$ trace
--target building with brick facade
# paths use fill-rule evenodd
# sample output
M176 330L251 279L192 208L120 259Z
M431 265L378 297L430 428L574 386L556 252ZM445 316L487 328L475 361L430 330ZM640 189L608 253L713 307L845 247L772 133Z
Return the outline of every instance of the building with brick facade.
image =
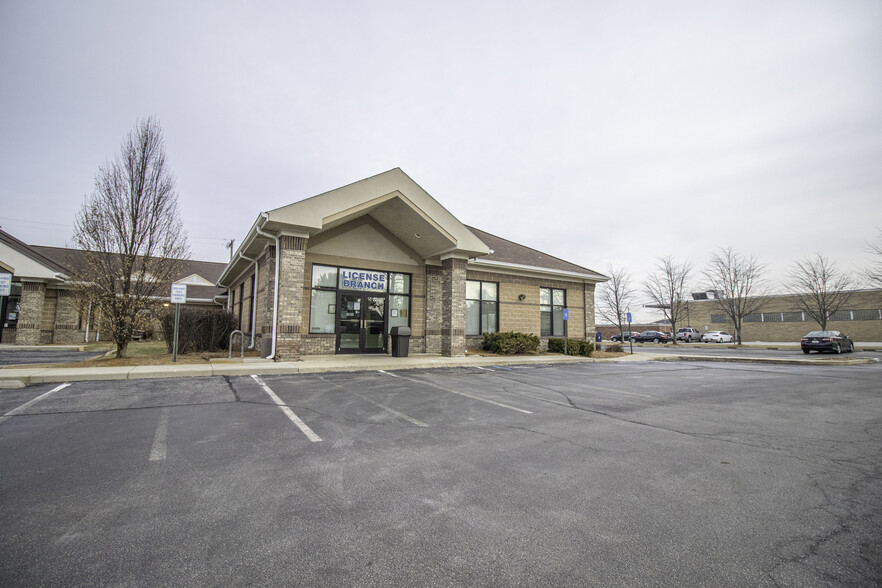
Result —
M74 344L97 340L101 335L101 321L89 308L81 305L73 294L69 278L71 261L81 252L74 249L28 245L0 229L0 272L10 274L10 295L1 297L0 312L3 321L0 342L24 345L51 344ZM187 305L222 309L226 303L226 291L216 285L217 279L227 264L186 260L177 283L187 284Z
M483 332L514 331L536 334L546 343L549 337L594 338L594 285L608 279L597 272L464 225L399 168L259 215L217 282L229 290L229 308L238 314L242 328L265 357L289 360L312 354L390 353L390 331L397 326L411 329L410 348L413 352L460 356L468 349L480 347Z

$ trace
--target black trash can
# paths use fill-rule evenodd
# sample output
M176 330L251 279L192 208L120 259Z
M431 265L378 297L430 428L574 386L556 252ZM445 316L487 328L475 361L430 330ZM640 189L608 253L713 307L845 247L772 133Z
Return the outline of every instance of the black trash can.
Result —
M411 334L411 329L408 327L402 327L396 326L391 329L392 345L392 357L408 357L409 347L409 341Z

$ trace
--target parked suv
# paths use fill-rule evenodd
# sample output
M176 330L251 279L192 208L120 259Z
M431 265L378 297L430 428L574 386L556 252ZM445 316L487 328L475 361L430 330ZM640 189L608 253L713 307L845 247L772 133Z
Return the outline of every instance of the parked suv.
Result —
M688 327L678 329L676 336L676 341L683 341L687 342L698 341L701 339L701 333L696 329Z

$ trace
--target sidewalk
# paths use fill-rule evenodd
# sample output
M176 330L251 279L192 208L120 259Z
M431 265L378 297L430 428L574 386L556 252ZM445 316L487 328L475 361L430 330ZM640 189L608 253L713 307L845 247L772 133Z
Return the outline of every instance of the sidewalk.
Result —
M283 362L254 358L213 359L207 364L180 364L149 366L44 368L37 365L19 368L0 369L0 388L17 388L32 384L95 380L127 380L161 378L258 375L314 373L464 367L479 367L599 362L695 361L739 362L802 365L832 365L831 361L814 355L803 358L766 358L730 356L709 356L690 354L684 345L684 352L678 354L642 352L615 358L600 359L552 354L537 356L491 356L469 355L462 357L446 357L430 354L413 354L406 358L398 358L385 355L340 355L308 356L297 362ZM834 365L853 365L879 362L874 358L837 359ZM786 346L781 344L763 344L772 349Z

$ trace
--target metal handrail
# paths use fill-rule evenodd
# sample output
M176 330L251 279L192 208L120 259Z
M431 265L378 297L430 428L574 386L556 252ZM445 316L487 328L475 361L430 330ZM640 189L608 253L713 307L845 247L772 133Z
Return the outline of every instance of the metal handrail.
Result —
M239 330L235 330L230 333L229 346L228 359L231 359L232 355L233 336L237 333L241 336L240 354L240 358L244 358L245 336L243 332Z

